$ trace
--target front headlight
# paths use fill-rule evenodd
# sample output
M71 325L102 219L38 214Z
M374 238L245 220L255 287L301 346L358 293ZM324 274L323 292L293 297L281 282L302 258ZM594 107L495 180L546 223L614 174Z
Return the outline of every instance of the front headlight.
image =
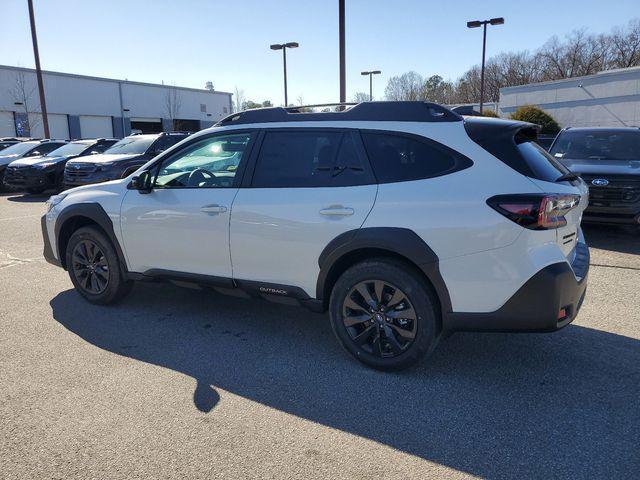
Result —
M40 163L36 163L32 165L33 167L41 169L46 169L56 165L57 162L44 162Z
M108 169L113 166L115 162L104 162L97 164L96 170L99 171L104 171Z
M46 207L46 212L48 213L49 212L65 198L68 195L63 193L63 194L54 195L49 198L45 203Z

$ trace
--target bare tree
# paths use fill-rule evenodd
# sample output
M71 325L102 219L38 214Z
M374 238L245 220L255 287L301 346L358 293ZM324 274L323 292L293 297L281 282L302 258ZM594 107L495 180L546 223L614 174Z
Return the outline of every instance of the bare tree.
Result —
M10 94L16 104L23 107L26 118L27 124L24 129L25 135L29 136L42 122L40 111L38 108L39 103L37 97L37 84L28 82L27 75L22 71L17 71L14 83L12 88Z
M635 19L630 21L626 29L616 28L608 38L611 51L610 64L610 68L625 68L640 65L640 19Z
M367 102L369 101L369 94L367 93L361 92L357 92L353 97L351 101L354 103L358 103Z
M424 96L424 80L422 76L414 71L410 71L398 76L391 77L385 89L385 97L389 100L407 100L409 101L422 100Z
M236 113L242 111L244 107L245 101L245 99L244 90L240 89L236 86L235 87L235 92L234 109L234 113Z
M165 110L168 117L171 121L173 129L180 130L180 126L178 124L178 119L181 107L181 96L179 90L174 86L168 89L165 94Z

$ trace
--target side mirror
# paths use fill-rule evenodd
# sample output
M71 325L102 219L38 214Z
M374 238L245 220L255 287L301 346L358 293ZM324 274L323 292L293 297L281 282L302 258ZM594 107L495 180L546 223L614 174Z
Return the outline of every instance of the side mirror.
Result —
M149 171L143 171L135 176L133 176L129 185L129 188L133 190L138 190L142 194L147 194L152 191L151 180L151 176Z

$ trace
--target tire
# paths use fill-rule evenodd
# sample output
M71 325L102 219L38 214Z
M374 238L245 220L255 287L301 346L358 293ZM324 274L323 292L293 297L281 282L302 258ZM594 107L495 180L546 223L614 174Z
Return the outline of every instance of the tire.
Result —
M37 195L42 193L47 189L43 187L39 187L37 188L33 188L27 189L27 193L35 195Z
M404 369L415 364L436 347L439 334L439 310L437 302L418 272L409 264L391 259L380 258L366 261L352 266L339 277L331 293L329 310L332 329L343 348L361 362L372 368L388 371ZM373 310L364 311L363 305L373 305Z
M76 290L89 302L102 305L113 304L123 299L132 288L133 282L125 278L117 253L112 243L102 231L94 227L82 227L72 234L66 247L66 265L71 280Z

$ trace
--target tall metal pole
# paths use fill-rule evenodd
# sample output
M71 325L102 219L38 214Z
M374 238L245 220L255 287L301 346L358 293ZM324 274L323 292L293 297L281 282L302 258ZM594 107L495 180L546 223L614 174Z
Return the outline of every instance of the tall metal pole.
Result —
M483 112L484 90L484 83L485 63L486 41L487 22L484 22L483 27L483 45L482 58L481 75L480 96L479 113L482 114Z
M370 92L369 101L372 101L372 73L369 73Z
M38 86L44 131L45 138L50 138L50 133L49 128L47 111L46 107L45 94L39 55L37 38L33 5L32 0L28 0L28 6L29 10L31 31L34 53Z
M284 91L285 107L289 106L288 105L287 83L287 78L286 57L286 47L282 48L283 52L283 56L284 74Z
M345 50L345 0L339 0L339 51L340 61L339 59L340 67L340 102L342 103L346 102L346 73Z

